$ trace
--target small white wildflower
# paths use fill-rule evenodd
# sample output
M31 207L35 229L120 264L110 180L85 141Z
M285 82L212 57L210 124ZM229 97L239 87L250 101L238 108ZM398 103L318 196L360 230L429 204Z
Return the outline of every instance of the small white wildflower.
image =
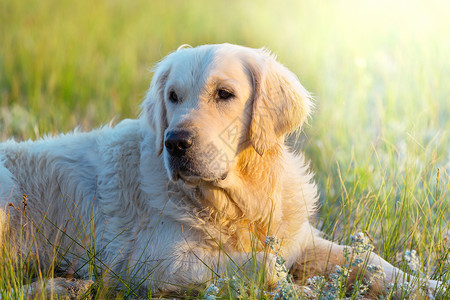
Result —
M346 267L342 267L337 265L335 266L336 268L336 273L341 276L347 277L352 270Z
M407 250L409 251L405 251L404 258L407 263L408 268L409 268L412 273L417 273L417 272L419 269L419 259L415 250L410 250L412 251Z
M373 264L369 265L368 264L367 269L372 273L376 273L383 272L383 268L381 266L377 265L371 265Z
M246 288L245 285L243 286L241 281L237 276L233 275L231 277L227 279L231 292L231 293L233 297L238 297L238 299L241 295L241 288Z
M271 246L280 244L280 239L272 236L267 236L264 242L265 244L266 245Z
M307 279L307 282L310 287L311 293L307 296L313 299L326 299L328 294L332 293L334 292L330 292L330 289L332 289L331 285L333 285L331 283L327 282L324 276L315 276Z
M334 280L332 281L337 281L340 277L340 271L335 272L337 273L333 273L330 275L330 279Z
M377 279L385 278L385 274L382 267L378 265L369 265L368 264L367 269L372 275L369 279L366 280L366 284L369 286L376 282Z
M378 265L368 265L367 270L372 273L372 276L376 276L374 275L381 277L385 277L385 275L384 271L382 267Z
M353 251L353 253L358 254L356 255L361 254L372 251L373 250L373 246L368 238L364 233L360 232L356 233L358 234L350 236L351 247Z
M277 286L275 290L274 291L275 293L273 299L289 300L290 299L297 299L295 290L292 284L285 279L284 279L277 282Z
M203 299L212 300L216 299L216 295L217 295L220 289L216 286L213 284L211 284L207 289L205 292L204 297L205 298Z
M307 298L305 299L316 299L316 292L311 289L310 287L306 286L302 286L301 289L301 294Z
M369 285L365 284L360 284L359 287L358 295L362 295L368 291L369 289Z
M223 279L221 276L219 279L218 277L217 283L217 287L220 289L224 287L226 283L226 279Z
M364 262L363 259L359 258L357 258L352 262L352 266L357 267L358 267L362 266Z
M281 239L275 237L269 236L267 236L264 242L266 246L269 246L275 253L278 257L277 252L280 251L281 241Z
M344 257L346 258L350 257L351 253L351 251L349 247L345 246L343 252Z
M285 300L290 299L296 299L298 298L296 293L295 286L292 281L292 276L290 276L287 268L285 264L286 260L282 257L280 249L281 240L275 237L267 236L265 240L265 244L270 247L275 255L275 269L278 280L277 285L274 291L269 295L273 296L272 299L281 299Z
M311 278L309 278L308 277L307 282L310 286L311 285L315 287L318 287L324 284L326 281L324 277L325 276L315 276Z
M282 257L277 256L276 259L276 265L282 267L280 266L284 266L285 262L285 259Z

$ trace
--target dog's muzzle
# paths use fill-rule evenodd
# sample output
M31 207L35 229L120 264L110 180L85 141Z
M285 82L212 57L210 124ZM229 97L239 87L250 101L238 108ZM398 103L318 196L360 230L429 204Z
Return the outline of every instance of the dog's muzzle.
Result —
M192 131L184 130L173 130L167 132L165 136L164 146L168 155L166 158L166 165L170 178L175 181L180 179L186 182L199 183L203 181L210 182L214 182L218 180L224 180L227 176L227 172L222 172L219 170L210 168L215 164L200 154L195 144L195 135Z

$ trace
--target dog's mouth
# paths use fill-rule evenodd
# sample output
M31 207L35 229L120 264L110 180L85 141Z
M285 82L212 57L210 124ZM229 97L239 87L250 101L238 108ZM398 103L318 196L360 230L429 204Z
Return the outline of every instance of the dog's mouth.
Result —
M178 168L171 168L171 176L170 176L173 181L177 181L180 180L184 182L188 186L197 186L205 184L213 184L217 183L226 179L228 175L228 171L218 176L216 174L212 174L208 172L205 173L199 172L190 168L187 166L178 166Z
M229 171L228 168L222 168L218 166L206 159L202 159L194 158L188 153L181 157L167 156L165 159L165 165L171 180L177 182L179 179L189 185L214 184L226 179Z
M218 177L212 176L206 176L190 172L179 170L176 175L174 179L176 180L180 180L186 183L187 185L192 186L197 186L202 184L207 183L213 184L226 179L228 174L226 173L225 173Z

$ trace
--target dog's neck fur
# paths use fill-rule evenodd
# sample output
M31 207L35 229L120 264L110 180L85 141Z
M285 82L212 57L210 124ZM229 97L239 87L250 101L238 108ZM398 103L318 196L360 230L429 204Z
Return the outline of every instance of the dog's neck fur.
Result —
M197 188L198 193L193 194L189 197L199 197L190 201L196 202L202 206L202 217L208 216L211 221L216 223L227 232L233 232L231 239L235 241L236 245L244 250L248 250L252 243L252 235L263 243L266 235L273 235L278 232L283 214L281 205L282 189L281 176L277 170L284 170L281 149L266 152L262 158L253 148L249 147L241 152L236 159L236 165L240 168L235 168L229 172L227 179L214 185L208 183L200 184ZM251 189L248 187L256 187Z

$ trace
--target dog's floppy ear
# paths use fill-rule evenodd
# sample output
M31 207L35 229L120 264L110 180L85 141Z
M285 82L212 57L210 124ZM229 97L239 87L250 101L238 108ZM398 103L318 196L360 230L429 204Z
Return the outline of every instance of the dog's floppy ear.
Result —
M166 115L166 110L164 102L164 93L165 87L169 73L169 69L166 65L165 61L161 61L155 68L151 84L145 99L142 104L142 114L153 129L156 135L156 148L158 155L162 154L164 138L164 130L168 127Z
M252 60L249 67L253 77L254 85L254 90L252 112L252 117L250 127L250 137L251 143L256 151L260 155L282 143L285 135L300 127L309 115L312 107L312 103L310 95L307 91L300 83L295 74L294 74L276 60L274 56L263 50L257 50L257 55L256 59Z

